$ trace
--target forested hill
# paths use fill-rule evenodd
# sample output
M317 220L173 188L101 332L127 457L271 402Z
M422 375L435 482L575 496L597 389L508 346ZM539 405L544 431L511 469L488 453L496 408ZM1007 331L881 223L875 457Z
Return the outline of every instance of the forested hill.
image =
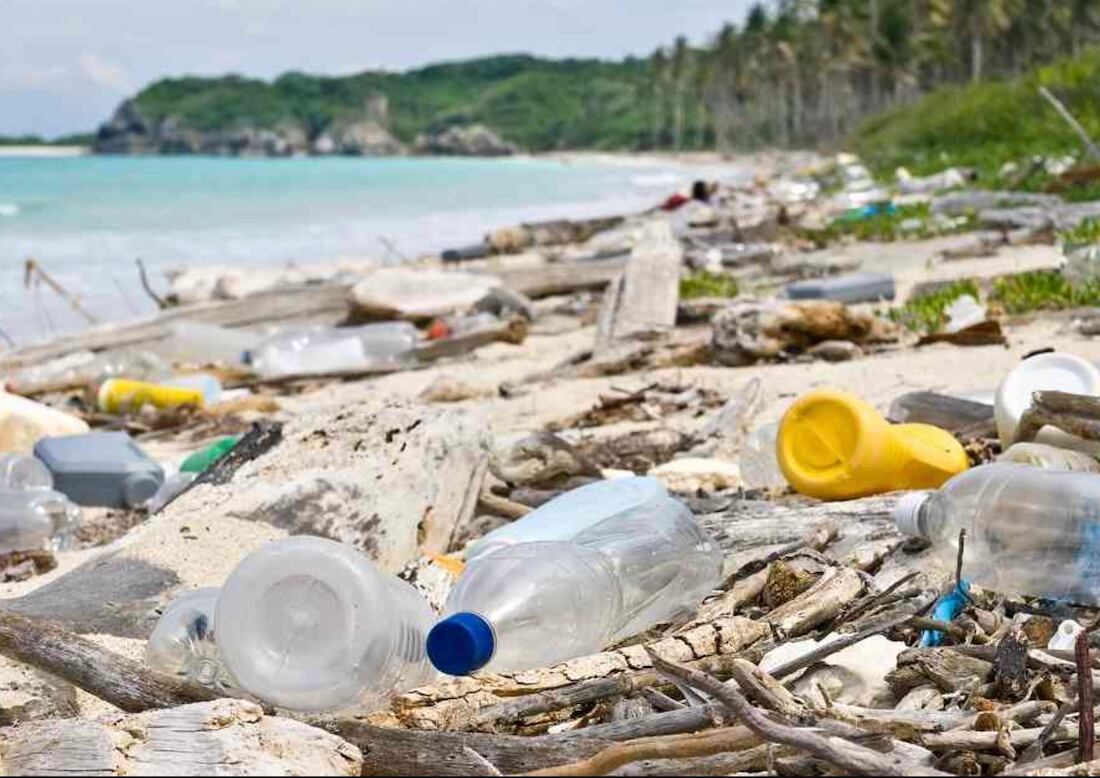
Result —
M644 60L607 62L591 59L552 60L523 55L503 55L461 62L433 65L401 73L366 72L341 78L288 73L270 82L233 76L214 78L183 77L159 80L125 103L101 137L118 139L130 135L130 142L140 144L143 136L162 151L181 150L163 147L187 141L186 134L225 140L229 135L267 131L296 144L312 144L328 133L338 146L346 129L366 120L387 132L405 148L455 127L485 126L506 142L527 150L570 148L634 148L645 144L651 121L646 108L647 70Z

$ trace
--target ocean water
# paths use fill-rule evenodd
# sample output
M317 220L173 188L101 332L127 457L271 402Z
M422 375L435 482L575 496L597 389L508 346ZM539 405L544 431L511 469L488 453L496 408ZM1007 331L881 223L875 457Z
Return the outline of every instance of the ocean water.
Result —
M40 285L24 286L24 260L33 257L99 319L114 320L146 314L154 309L138 284L135 258L141 258L150 270L154 287L166 292L165 269L205 265L233 266L297 265L351 258L397 261L387 242L403 256L475 243L489 230L526 220L606 215L645 208L699 176L731 178L736 172L724 167L704 170L671 162L600 157L564 160L541 158L476 159L444 158L375 159L353 158L235 159L192 157L93 157L25 158L0 156L0 336L21 344L84 326L85 322L51 290Z

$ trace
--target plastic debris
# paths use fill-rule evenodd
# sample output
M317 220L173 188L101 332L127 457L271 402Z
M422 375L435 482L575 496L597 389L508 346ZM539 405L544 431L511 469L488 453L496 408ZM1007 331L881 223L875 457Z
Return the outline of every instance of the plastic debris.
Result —
M997 429L1002 445L1006 448L1014 443L1017 427L1024 412L1031 408L1033 393L1044 389L1092 396L1100 395L1100 369L1087 360L1069 353L1054 352L1035 355L1024 360L1005 376L997 389L995 401L995 416ZM1036 441L1062 446L1092 448L1096 446L1059 430L1045 426L1036 437Z
M164 481L164 470L154 461L124 432L96 432L80 435L45 439L36 445L34 453L49 469L53 477L56 489L80 505L120 508L140 506L154 496Z

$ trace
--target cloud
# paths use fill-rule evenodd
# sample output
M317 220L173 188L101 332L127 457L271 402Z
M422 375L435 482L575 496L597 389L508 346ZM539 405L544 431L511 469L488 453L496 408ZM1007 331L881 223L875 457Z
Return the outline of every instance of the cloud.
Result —
M79 72L88 80L94 84L121 93L127 93L132 91L133 86L131 78L125 69L120 65L106 60L91 52L85 52L80 55L78 62Z

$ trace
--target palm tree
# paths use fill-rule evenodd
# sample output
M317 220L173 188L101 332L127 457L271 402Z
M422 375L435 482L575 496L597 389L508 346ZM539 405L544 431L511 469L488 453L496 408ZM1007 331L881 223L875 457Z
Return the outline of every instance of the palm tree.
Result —
M677 37L674 43L670 65L673 90L673 148L678 151L682 148L685 116L685 100L686 86L690 78L691 60L691 54L685 37L681 35Z
M648 62L648 74L651 84L652 104L651 147L656 149L661 147L664 125L664 109L667 97L668 59L664 49L659 47L650 56Z

